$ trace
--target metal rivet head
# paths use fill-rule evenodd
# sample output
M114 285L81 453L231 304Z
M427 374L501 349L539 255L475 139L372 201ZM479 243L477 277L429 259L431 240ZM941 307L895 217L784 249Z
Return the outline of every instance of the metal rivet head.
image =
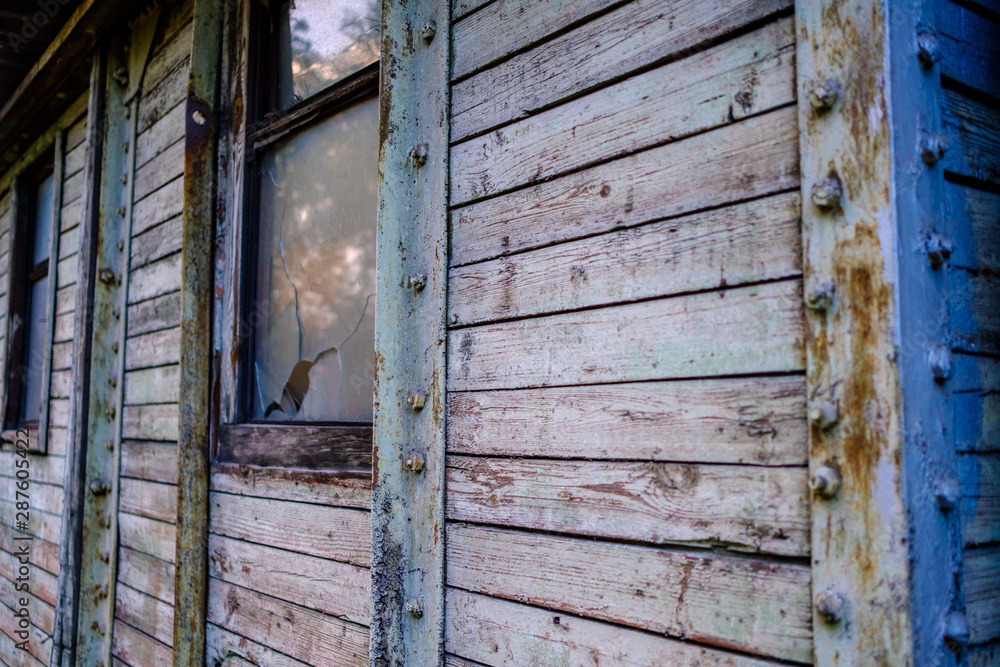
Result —
M125 87L128 85L128 71L126 67L122 66L115 70L113 77L120 86Z
M810 479L810 487L819 497L828 500L833 499L839 492L841 485L841 477L839 471L833 466L825 465L819 467Z
M115 445L114 441L107 441L106 444L106 449L109 451L113 451L115 446Z
M840 87L837 81L831 79L820 82L814 82L807 94L810 104L815 111L819 113L823 113L828 111L833 108L839 98L840 92Z
M119 207L117 211L120 217L124 217L126 214L126 208L124 207Z
M952 354L950 349L944 346L936 345L929 348L928 353L928 361L935 382L942 383L949 379L952 373Z
M110 420L114 420L116 413L116 411L114 407L110 407L108 408L107 408L105 413L107 418Z
M102 268L99 273L99 277L100 281L106 284L113 284L117 282L117 278L115 274L111 269L107 268Z
M808 413L810 421L821 429L826 430L834 426L839 420L839 407L835 402L827 400L819 400L810 403Z
M932 135L924 138L921 144L921 158L927 166L934 166L944 155L948 148L946 140L941 135Z
M98 553L98 559L103 562L108 563L110 560L110 552L105 550Z
M949 259L954 249L953 241L936 233L929 235L925 244L927 255L932 267L936 268L940 266Z
M949 613L945 619L944 628L944 641L947 647L956 654L961 654L967 645L971 637L970 627L965 614L958 611Z
M90 483L89 488L91 493L96 496L103 496L110 492L110 485L105 481L96 480Z
M814 600L814 606L817 613L827 624L834 624L842 620L846 602L842 594L832 590L828 589L817 594Z
M422 394L418 393L412 393L408 396L407 401L408 405L413 409L417 411L422 410L425 405L425 398Z
M843 193L843 189L840 180L835 177L831 177L818 182L813 185L811 192L811 199L814 205L818 208L825 211L833 210L839 207Z
M415 618L421 618L423 615L423 608L421 600L415 597L407 601L405 605L405 610Z
M427 285L427 275L421 275L419 276L408 276L406 280L406 287L418 292L422 291Z
M919 60L925 69L930 69L940 58L940 46L936 35L929 33L923 33L917 36L917 55Z
M943 512L949 512L957 506L961 497L961 490L957 480L947 474L939 479L935 486L935 500L939 508Z
M119 350L119 346L117 342L113 343L111 347L113 352L113 353L117 354Z
M806 306L813 310L822 312L830 310L832 308L835 296L835 286L828 282L819 282L812 287L808 292L806 296Z
M123 142L121 146L122 148L123 153L127 154L129 149L129 145L127 142Z
M415 167L421 167L425 165L429 156L429 148L428 144L424 143L416 145L410 152L410 158Z
M122 185L126 185L128 181L127 175L123 175L120 177L120 181Z
M436 21L430 20L422 25L419 30L420 35L425 43L430 44L436 35L437 27Z
M419 473L423 470L425 465L423 457L419 454L415 453L411 453L405 461L404 464L405 468L414 473Z

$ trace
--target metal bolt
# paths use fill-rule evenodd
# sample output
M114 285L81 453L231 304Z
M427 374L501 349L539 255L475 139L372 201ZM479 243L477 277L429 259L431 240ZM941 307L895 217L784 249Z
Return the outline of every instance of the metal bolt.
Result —
M917 36L917 55L919 60L925 69L930 69L940 58L940 46L936 35L929 33L923 33Z
M115 378L113 377L109 377L107 381L109 386L113 388L117 386L117 382Z
M829 465L819 466L813 475L810 481L810 488L820 497L827 500L833 499L838 494L841 484L841 477L839 471L834 467Z
M120 86L125 87L128 85L128 73L127 68L123 66L116 69L113 75L113 77Z
M98 553L98 559L101 561L106 563L110 562L110 552L105 550Z
M807 95L810 104L817 113L824 113L833 108L839 98L840 90L839 82L830 79L822 82L814 82Z
M821 400L810 403L809 410L809 417L810 421L822 430L827 430L836 424L839 420L839 407L835 402L826 400Z
M123 142L122 145L122 149L123 153L127 154L129 149L129 145L128 142Z
M106 409L106 417L110 420L114 420L116 413L116 411L114 407L110 407Z
M428 144L425 143L416 145L410 152L410 157L413 163L417 167L421 167L425 165L429 156L429 148Z
M811 193L811 198L814 205L821 210L828 211L835 209L839 206L843 193L843 189L841 183L837 177L833 176L813 185Z
M846 603L843 595L830 589L817 594L814 600L814 606L817 613L826 623L831 624L839 623L843 617L844 608Z
M126 214L126 208L124 207L119 207L117 211L120 217L124 217Z
M937 268L949 259L954 249L954 243L949 239L933 232L928 238L926 242L926 249L928 258L933 268Z
M956 654L961 654L967 645L971 637L971 631L965 614L956 611L949 613L945 619L944 636L944 641L947 647Z
M806 304L810 309L818 311L827 311L832 307L835 295L835 286L828 282L819 282L813 286L806 297Z
M120 319L120 309L114 309L112 312L113 317L116 319Z
M112 349L113 353L117 354L119 350L119 345L117 342L113 342L115 343L112 343Z
M418 393L411 393L406 400L408 404L413 410L418 411L423 409L425 404L425 398L422 394Z
M120 241L116 243L116 248L119 252L123 251L124 247L124 243Z
M437 27L436 21L432 19L421 26L419 30L421 37L425 43L430 44L432 41L436 33Z
M930 347L928 351L928 360L934 380L938 383L942 383L949 379L952 373L952 354L949 348L944 346L935 345Z
M106 449L109 451L113 451L115 445L114 441L107 441L106 444Z
M422 291L427 285L427 275L421 275L419 276L408 276L406 282L406 287L411 288L415 291L418 292Z
M940 478L935 486L935 500L942 512L949 512L956 508L961 497L961 490L957 481L949 475L945 475Z
M99 273L99 278L103 283L108 284L112 284L117 282L117 278L115 274L111 269L107 268L103 268Z
M405 460L404 464L407 469L414 473L420 473L424 468L425 463L423 457L416 453L411 453L409 457Z
M126 185L128 181L127 175L123 175L120 177L120 181L122 185Z
M943 156L947 150L947 143L943 137L939 135L933 135L924 138L921 147L921 158L927 166L934 166Z
M96 596L98 600L102 600L107 598L109 593L108 587L106 584L102 584L97 587L97 591Z
M96 496L102 496L107 494L111 489L110 484L105 481L96 480L90 483L89 488L92 494Z
M406 602L405 607L406 611L411 614L415 618L421 618L423 615L423 608L422 603L419 598L414 597Z

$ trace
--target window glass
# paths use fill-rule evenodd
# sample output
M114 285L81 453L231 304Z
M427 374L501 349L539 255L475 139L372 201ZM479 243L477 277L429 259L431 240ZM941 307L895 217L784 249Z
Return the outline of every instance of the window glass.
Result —
M247 315L254 329L252 419L346 422L370 422L372 418L374 361L375 283L375 238L377 214L378 98L371 98L332 116L263 151L259 157L259 226L255 311Z
M50 248L50 240L52 221L53 189L53 175L49 174L36 188L34 199L34 208L32 254L31 266L35 267L48 259Z
M376 0L295 0L285 4L278 18L278 92L280 108L287 108L322 91L334 83L378 60L380 49L380 3Z

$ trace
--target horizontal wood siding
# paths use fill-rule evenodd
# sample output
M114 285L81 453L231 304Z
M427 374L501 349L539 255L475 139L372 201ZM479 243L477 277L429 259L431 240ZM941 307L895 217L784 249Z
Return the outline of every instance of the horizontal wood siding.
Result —
M448 363L446 664L765 665L772 661L813 662L805 368L794 32L790 2L645 2L500 0L488 3L455 1L453 70Z

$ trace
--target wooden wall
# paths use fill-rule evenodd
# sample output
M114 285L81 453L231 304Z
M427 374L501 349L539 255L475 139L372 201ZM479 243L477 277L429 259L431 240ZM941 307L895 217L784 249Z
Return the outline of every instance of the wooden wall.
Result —
M997 423L997 397L1000 386L1000 321L996 318L1000 299L1000 97L1000 6L995 2L957 2L938 0L938 31L941 38L941 63L942 117L948 149L944 156L947 219L954 252L948 264L948 287L955 380L952 387L956 418L955 433L962 498L959 508L962 527L964 604L970 632L969 665L977 666L995 665L1000 659L1000 556L1000 434Z
M13 588L19 562L9 551L14 549L16 498L14 455L10 444L5 443L0 454L0 483L3 487L2 516L0 523L0 600L0 654L11 657L12 665L49 665L58 591L59 547L62 532L65 462L71 381L71 348L74 335L77 269L86 128L86 116L74 120L65 132L64 155L56 159L63 159L62 208L58 215L58 257L50 260L50 271L57 283L55 324L52 348L52 367L49 400L49 424L46 455L29 454L31 520L27 534L32 535L29 607L32 623L28 654L14 649L16 625L13 610L22 594ZM13 214L9 192L0 201L0 303L5 314L11 276L7 275ZM7 330L5 317L0 317L0 363L6 355L6 341L1 338Z
M173 636L174 552L177 465L176 458L178 379L182 188L184 165L184 113L192 39L192 2L166 4L151 51L140 94L135 163L122 427L121 474L119 504L119 553L113 649L116 664L137 667L171 665Z
M772 664L769 658L810 664L812 649L798 151L792 2L778 0L719 2L455 0L451 133L451 248L449 281L446 648L450 665L605 664Z

